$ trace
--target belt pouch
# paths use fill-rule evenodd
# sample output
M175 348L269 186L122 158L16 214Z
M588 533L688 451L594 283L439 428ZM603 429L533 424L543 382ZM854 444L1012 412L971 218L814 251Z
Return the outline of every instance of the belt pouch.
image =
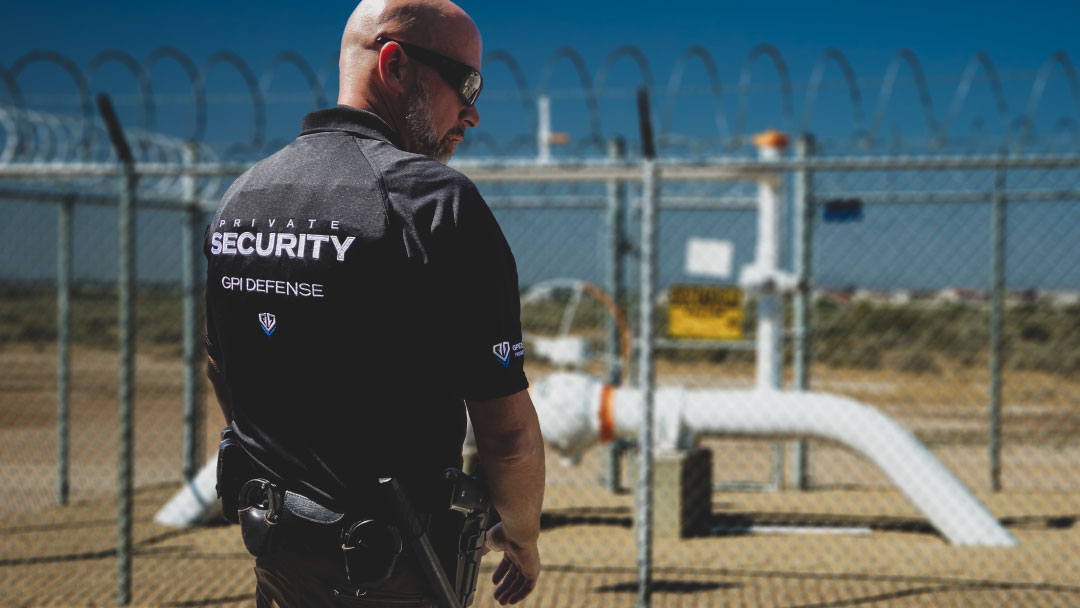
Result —
M241 528L241 533L245 546L251 555L259 557L269 554L276 550L280 533L277 529L281 511L281 495L277 488L265 479L252 479L243 485L238 495L239 505L238 517Z
M388 580L403 549L403 542L399 533L394 526L370 519L355 523L348 529L342 544L346 571L349 582L359 589L366 590L378 588Z
M221 500L224 519L230 523L238 523L239 496L242 485L254 477L252 467L247 455L236 438L236 434L230 425L221 430L221 440L218 451L216 493Z

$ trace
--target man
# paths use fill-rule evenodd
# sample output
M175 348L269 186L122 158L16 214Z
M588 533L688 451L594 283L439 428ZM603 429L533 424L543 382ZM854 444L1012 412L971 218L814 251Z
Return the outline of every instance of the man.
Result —
M480 91L481 38L470 16L447 0L364 0L350 16L341 42L339 106L306 115L301 135L286 148L255 165L228 189L206 235L208 372L228 423L258 476L315 504L316 512L345 513L345 520L372 510L374 479L398 478L420 513L446 510L445 486L436 482L444 468L460 467L467 406L491 499L502 520L487 534L486 549L504 553L493 577L496 601L516 604L535 588L540 568L537 544L544 477L543 441L524 377L516 267L512 254L490 211L469 179L444 165L467 130L480 122L474 103ZM359 589L346 575L340 546L282 532L280 548L256 558L257 600L265 606L430 606L434 596L418 572L417 557L406 550L384 583Z

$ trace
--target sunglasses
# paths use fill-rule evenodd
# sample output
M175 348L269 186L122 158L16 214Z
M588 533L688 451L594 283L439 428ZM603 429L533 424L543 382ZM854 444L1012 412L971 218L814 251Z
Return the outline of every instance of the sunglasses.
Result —
M474 106L483 86L482 75L476 70L468 65L421 47L389 38L381 35L374 41L378 44L384 44L388 42L395 42L405 51L406 55L415 59L435 69L450 86L455 89L466 106Z

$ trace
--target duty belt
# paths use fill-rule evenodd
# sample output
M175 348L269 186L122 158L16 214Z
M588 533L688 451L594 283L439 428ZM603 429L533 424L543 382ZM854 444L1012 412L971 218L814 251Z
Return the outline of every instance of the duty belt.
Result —
M361 592L379 587L388 580L404 548L409 547L440 608L459 608L470 605L473 599L485 532L491 525L490 501L482 482L455 469L447 469L445 476L449 497L447 513L456 512L461 526L447 563L454 569L449 574L433 548L424 524L396 478L379 478L378 484L376 516L372 518L354 518L333 510L299 493L282 488L263 478L248 478L235 493L235 480L250 474L250 464L244 453L243 466L233 463L243 452L229 426L222 431L218 468L218 491L226 514L234 506L237 519L225 518L240 524L245 547L256 558L283 549L324 553L339 545L343 554L348 580ZM230 495L238 497L235 503L228 499Z

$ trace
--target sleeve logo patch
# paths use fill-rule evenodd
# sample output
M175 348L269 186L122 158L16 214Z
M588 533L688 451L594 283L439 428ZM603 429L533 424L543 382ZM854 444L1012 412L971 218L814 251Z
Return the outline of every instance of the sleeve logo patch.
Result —
M503 342L494 344L491 350L496 358L503 367L508 367L512 353L514 357L524 357L524 344L520 342L511 346L508 341Z
M493 353L502 366L508 366L511 351L509 341L502 341L504 342L493 344Z
M263 312L265 313L259 313L258 318L261 326L265 334L269 337L273 334L276 329L276 315Z

